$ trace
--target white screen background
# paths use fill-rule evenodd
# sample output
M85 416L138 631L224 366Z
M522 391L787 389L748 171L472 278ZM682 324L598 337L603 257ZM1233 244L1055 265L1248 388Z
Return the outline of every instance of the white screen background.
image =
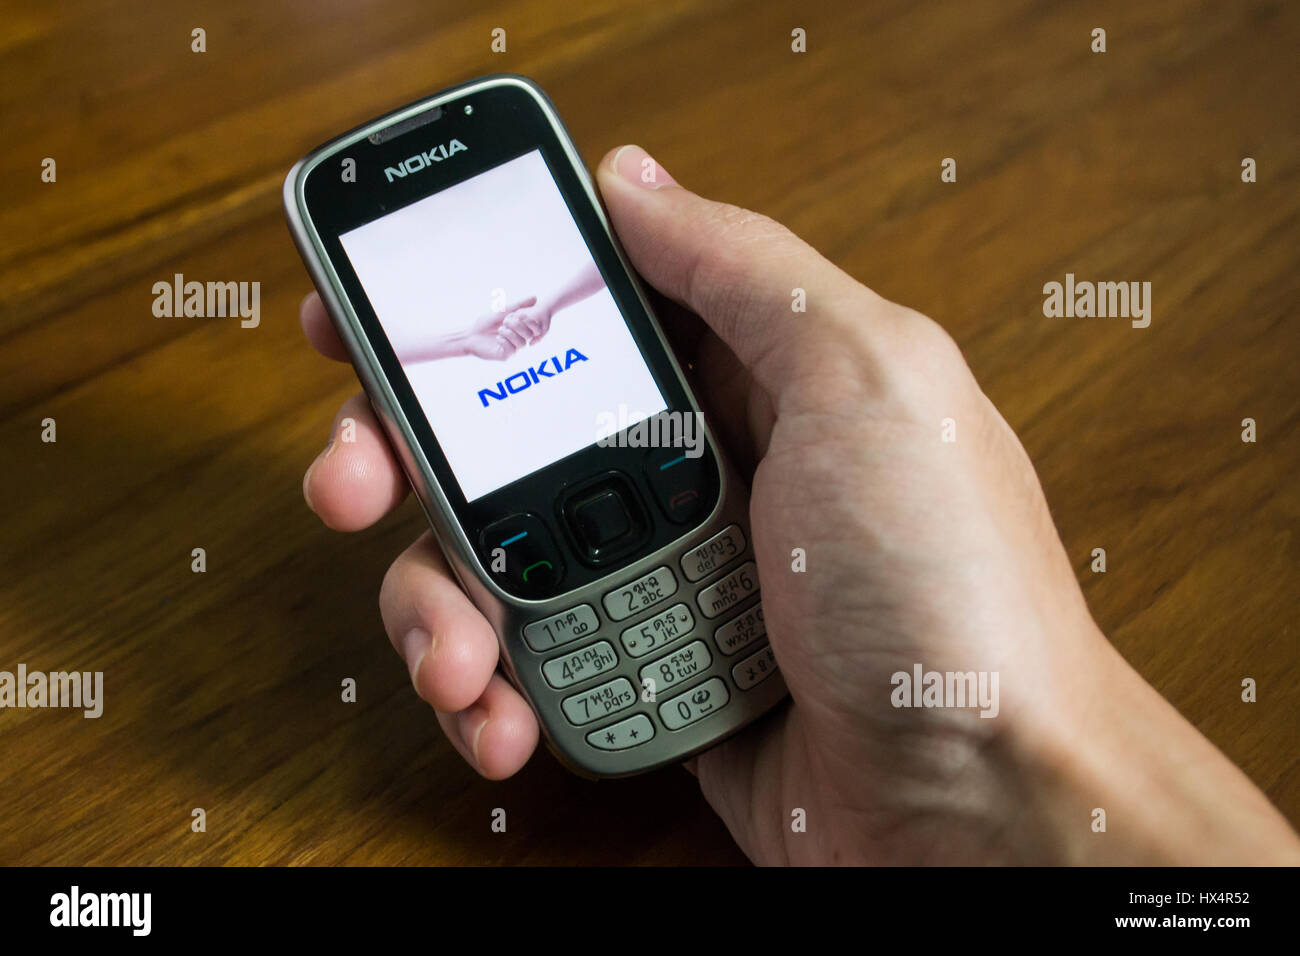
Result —
M455 332L493 310L493 291L502 289L507 303L551 291L593 259L539 151L534 151L339 236L341 242L386 333L393 339ZM594 295L554 315L548 335L501 362L466 356L402 365L467 500L473 500L595 442L598 415L627 407L630 423L667 407L607 287ZM553 356L563 358L572 347L589 359L485 408L477 393Z

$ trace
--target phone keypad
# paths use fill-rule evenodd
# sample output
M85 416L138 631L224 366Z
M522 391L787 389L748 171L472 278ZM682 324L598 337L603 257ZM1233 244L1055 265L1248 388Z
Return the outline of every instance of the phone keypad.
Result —
M748 690L778 671L778 668L771 647L767 645L757 652L734 665L731 672L734 681L740 690Z
M664 647L689 633L695 625L694 616L687 604L679 603L623 630L620 635L620 640L627 654L633 658L642 657Z
M586 636L594 635L599 627L599 621L595 611L590 604L584 604L529 624L524 627L524 637L529 647L535 651L546 651Z
M561 706L566 718L577 727L625 709L633 705L637 698L631 683L625 678L620 677L601 685L564 699Z
M723 568L744 551L746 544L745 535L738 525L733 524L683 556L680 563L684 574L688 581L693 582L698 581Z
M637 714L622 721L588 733L586 739L590 745L602 750L612 751L629 749L651 740L655 735L655 729L649 718L643 714Z
M643 687L647 686L655 688L656 692L661 689L683 683L702 675L712 665L712 656L704 641L697 640L641 668L638 677Z
M668 567L662 566L625 585L606 594L603 598L603 604L606 612L614 622L623 620L635 614L648 609L676 593L678 586L676 578Z
M715 618L735 606L757 591L759 586L756 566L753 561L748 561L714 584L701 590L697 596L697 602L706 618Z
M551 659L545 662L542 669L546 680L553 688L562 689L590 679L604 673L608 672L616 665L618 658L613 646L607 641L598 642Z
M733 655L753 643L764 637L766 633L762 603L758 602L733 619L717 628L714 635L714 641L719 651L724 655Z
M660 719L668 730L675 731L697 722L714 713L727 704L730 699L730 693L722 678L714 677L697 686L659 705Z
M684 730L726 707L736 697L779 671L768 643L756 569L744 530L734 523L679 556L680 576L665 564L601 596L602 615L588 603L525 625L524 636L528 647L540 653L565 648L539 663L546 684L557 691L604 679L583 691L555 696L568 723L584 728L586 744L601 751L627 750L653 739L658 732ZM712 621L712 640L697 627L701 619ZM655 610L675 594L679 602Z

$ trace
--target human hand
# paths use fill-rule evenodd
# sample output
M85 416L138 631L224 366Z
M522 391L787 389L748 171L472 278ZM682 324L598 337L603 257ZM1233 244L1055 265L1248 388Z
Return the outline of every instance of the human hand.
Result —
M536 296L530 296L501 310L490 312L474 322L458 338L465 353L481 358L500 361L509 357L520 348L530 343L529 337L523 329L509 323L511 319L536 306Z
M534 344L547 334L549 330L554 311L548 303L534 301L534 305L517 308L504 318L503 329L523 338L527 345Z
M606 158L596 175L616 229L640 274L708 324L673 315L678 351L699 370L702 399L735 460L752 475L751 523L770 641L792 695L791 705L693 760L702 790L750 858L758 862L1245 861L1296 859L1295 836L1259 792L1125 664L1093 624L1050 517L1033 469L1014 434L982 394L952 341L933 321L871 293L773 221L699 198L661 174L653 184L640 181L643 152L633 146ZM379 598L386 629L452 743L481 774L498 779L519 770L536 745L538 725L523 699L496 671L497 645L489 625L459 589L428 532L389 569ZM405 495L405 483L364 398L357 396L339 414L357 420L357 441L327 448L304 476L308 502L331 528L358 529L377 520ZM997 671L1001 692L998 716L982 719L974 709L893 708L891 675L919 663L928 671ZM317 299L310 296L303 310L308 336L328 356L343 356ZM1090 831L1090 809L1101 805L1121 825L1103 839ZM807 290L808 313L790 312L790 288ZM807 552L807 573L790 570L793 548ZM807 832L790 831L795 807L806 811ZM941 421L956 422L957 442L941 442Z

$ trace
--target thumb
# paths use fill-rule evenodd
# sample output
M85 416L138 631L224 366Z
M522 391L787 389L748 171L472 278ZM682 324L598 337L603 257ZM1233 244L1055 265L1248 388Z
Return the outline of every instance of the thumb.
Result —
M536 305L537 301L536 294L522 299L499 310L499 315L504 316L524 308L529 308Z
M615 230L637 271L659 291L698 314L736 355L769 394L775 394L805 360L833 343L845 310L831 308L838 300L875 296L783 226L765 216L732 205L705 199L683 188L639 146L627 145L609 153L596 170L598 182ZM797 290L803 290L807 311L795 311Z

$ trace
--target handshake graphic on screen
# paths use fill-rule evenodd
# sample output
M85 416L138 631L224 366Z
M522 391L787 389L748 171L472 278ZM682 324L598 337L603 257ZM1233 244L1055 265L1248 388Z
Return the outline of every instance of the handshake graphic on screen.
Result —
M508 358L521 348L534 344L546 335L556 313L588 298L606 286L594 262L589 261L553 294L544 296L534 295L515 301L476 320L463 330L402 343L397 346L398 359L405 365L469 355L488 360L501 361Z

